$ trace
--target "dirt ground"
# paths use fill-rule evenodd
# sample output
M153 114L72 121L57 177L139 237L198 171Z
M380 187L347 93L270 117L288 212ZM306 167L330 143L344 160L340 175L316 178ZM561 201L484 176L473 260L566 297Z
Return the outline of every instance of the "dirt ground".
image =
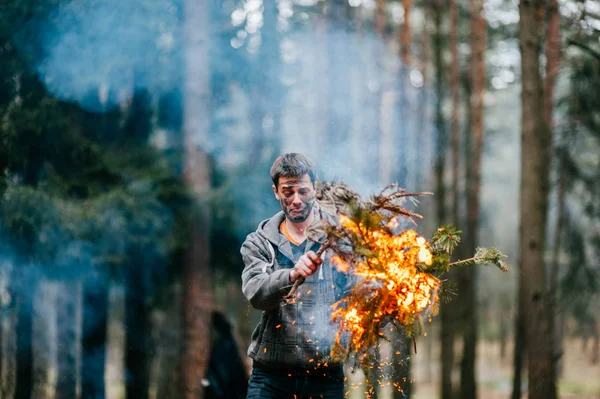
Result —
M564 366L563 374L559 380L559 394L561 399L600 399L600 363L592 364L591 347L585 350L581 347L581 343L570 341L565 345ZM512 346L507 347L505 359L501 359L499 343L482 342L478 346L477 378L478 382L478 397L484 399L509 399L512 391ZM412 399L439 399L439 347L432 347L425 344L420 345L418 354L412 355L413 369ZM359 372L349 377L348 399L361 399L365 397L363 379ZM379 394L379 399L386 399L391 398L391 388L385 382ZM459 379L459 366L457 362L453 377L458 385ZM524 376L523 394L522 398L526 398L526 376Z

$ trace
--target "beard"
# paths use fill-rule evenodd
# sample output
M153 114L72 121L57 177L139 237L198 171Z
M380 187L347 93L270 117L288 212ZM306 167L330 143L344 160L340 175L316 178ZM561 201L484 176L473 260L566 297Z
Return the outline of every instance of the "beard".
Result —
M306 221L310 215L312 211L314 204L314 197L309 201L303 203L303 207L299 209L297 208L289 208L282 200L281 202L282 208L287 219L295 223L300 223Z

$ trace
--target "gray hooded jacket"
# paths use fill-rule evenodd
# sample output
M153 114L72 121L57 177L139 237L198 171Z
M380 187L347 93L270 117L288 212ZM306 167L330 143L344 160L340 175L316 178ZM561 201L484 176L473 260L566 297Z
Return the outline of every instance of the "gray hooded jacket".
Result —
M291 289L289 274L295 263L290 243L286 237L280 232L279 227L285 217L282 211L270 218L260 223L256 231L248 235L241 249L241 253L245 266L242 275L242 289L245 296L253 307L263 311L260 322L253 333L247 354L256 362L264 366L310 369L321 366L328 361L328 356L336 335L336 326L331 323L331 305L339 299L350 284L349 277L333 269L326 258L318 272L308 277L298 290L299 298L295 302L287 305L281 303L283 298ZM318 250L320 245L309 240L306 245L305 252Z

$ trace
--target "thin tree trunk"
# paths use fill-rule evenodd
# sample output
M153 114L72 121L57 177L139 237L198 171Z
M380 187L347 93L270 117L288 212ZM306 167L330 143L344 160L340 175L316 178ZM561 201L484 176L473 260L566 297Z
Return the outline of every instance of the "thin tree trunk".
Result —
M520 262L521 272L519 276L523 285L525 326L528 352L528 383L530 399L548 399L556 398L555 374L553 358L552 335L552 325L548 307L549 302L545 285L545 276L543 255L546 241L545 233L549 187L549 174L551 159L551 148L552 136L544 114L544 89L540 72L540 62L541 32L538 12L541 2L537 1L521 0L520 5L519 33L521 56L522 84L522 130L520 204Z
M458 26L458 10L455 0L449 0L448 4L450 16L450 36L451 68L450 81L452 110L451 125L452 169L452 190L453 194L452 209L452 222L459 225L459 167L460 135L458 114L459 110L459 66L457 46ZM458 315L456 303L441 303L441 329L441 399L451 399L453 396L452 371L454 367L454 344L456 332L456 327L455 323ZM452 270L448 275L448 281L455 281L457 276Z
M507 343L509 335L509 324L505 318L501 317L500 321L499 332L500 355L500 359L503 364L506 360L507 350Z
M592 352L591 363L594 364L598 364L598 363L600 359L600 333L598 325L599 324L598 319L594 316L592 321L594 341Z
M451 122L452 164L453 190L452 214L453 222L458 224L459 220L459 167L460 140L459 117L460 98L459 97L459 72L458 43L458 31L459 27L458 12L458 8L455 0L449 0L448 4L450 16L450 25L449 44L451 56L451 66L450 81L452 109Z
M180 358L182 337L181 298L181 285L177 283L171 285L167 290L169 298L168 308L165 312L163 322L160 328L159 345L159 367L156 399L180 398L181 394L177 389L182 385L179 380L181 359Z
M31 399L33 384L33 353L32 349L33 313L33 297L37 294L38 282L32 272L29 270L30 266L20 266L28 270L15 279L10 280L20 285L20 292L17 298L16 342L17 366L14 399ZM21 276L21 281L18 280ZM17 273L21 272L20 269Z
M556 224L554 230L554 242L552 248L552 257L550 273L550 287L549 292L551 304L549 312L552 318L553 328L553 356L555 363L556 377L561 376L563 365L561 360L563 351L562 346L563 342L562 329L562 311L559 306L560 302L560 294L558 286L559 275L560 255L562 245L563 227L566 221L565 203L566 195L567 171L562 158L562 151L566 150L560 147L556 158L558 165L557 210ZM558 135L557 131L554 136Z
M466 247L470 254L474 253L477 245L478 227L480 212L480 197L481 163L484 130L483 115L483 100L485 89L485 71L484 56L486 41L486 22L483 15L483 0L471 0L470 7L471 14L470 43L471 47L470 78L472 90L470 99L471 107L471 130L473 138L472 161L472 179L468 185L467 208L467 231ZM464 333L463 358L461 364L461 399L476 399L477 393L475 370L476 358L477 330L476 268L467 268L462 271L462 299L464 306Z
M402 0L402 3L404 11L404 19L403 23L400 28L400 38L401 50L402 68L409 68L411 63L411 51L412 37L410 21L411 12L413 0Z
M546 34L546 43L545 47L546 53L546 68L544 102L544 114L548 125L552 128L552 116L554 105L554 91L557 79L560 71L561 55L560 28L560 16L558 8L558 0L549 0L549 4L547 10L547 15L548 24Z
M552 318L553 330L553 354L557 376L561 375L562 367L562 340L560 324L560 316L558 283L559 273L559 260L561 245L562 227L565 222L564 206L566 187L566 172L561 153L556 158L558 174L557 201L557 217L554 232L554 243L552 247L552 257L549 282L550 307L549 312ZM560 67L561 52L560 33L560 18L557 0L550 0L547 10L547 16L548 24L546 34L546 67L544 105L544 112L547 124L553 131L555 147L560 152L563 144L560 140L560 132L554 129L553 119L554 99L554 91Z
M50 370L58 370L56 362L53 358L52 354L57 353L60 357L60 349L58 348L57 324L56 285L50 283L44 282L39 285L38 291L34 299L34 316L32 330L32 349L34 354L33 373L33 379L32 398L45 398L49 389L53 387L52 381L50 379ZM75 352L75 345L73 342L70 349ZM73 324L70 328L74 328Z
M200 198L208 193L211 186L209 157L205 150L209 143L210 89L210 73L209 62L211 1L185 0L185 22L184 29L186 41L185 50L184 103L185 180L195 194ZM183 264L182 279L183 347L181 368L183 399L204 399L204 391L202 383L205 376L210 354L210 335L212 295L210 260L210 211L207 203L200 208L199 216L191 222L191 244Z
M149 394L149 364L150 348L149 344L150 336L150 313L146 301L148 293L145 283L146 265L142 262L137 262L128 266L125 287L125 357L126 389L126 399L147 399Z
M435 76L435 90L437 98L435 104L435 124L437 129L436 152L435 170L436 182L436 194L437 198L436 205L436 212L437 220L439 224L446 222L446 206L445 201L446 193L446 189L444 181L444 169L446 157L447 138L442 107L443 97L443 80L444 68L442 54L442 13L443 13L441 0L436 0L432 3L435 30L433 40L433 44Z
M108 290L109 284L106 278L87 277L83 282L82 297L83 314L82 319L82 343L80 376L81 386L81 399L105 399L105 367L107 352L107 332L108 312L109 294Z
M376 9L375 28L376 32L382 37L384 33L386 27L387 21L386 14L385 6L386 8L386 0L376 0Z
M78 290L78 284L75 282L65 282L60 284L56 295L57 329L58 352L56 392L56 397L62 399L75 399L77 396L77 343L76 330Z
M454 345L455 335L454 320L453 303L442 303L440 309L440 319L441 323L440 330L441 358L441 399L453 399L452 372L454 365Z
M524 325L525 321L524 310L524 301L523 284L519 281L518 303L515 320L515 328L514 332L515 336L515 340L513 356L513 386L511 399L520 399L522 392L522 379L524 363L527 351L526 346L525 326Z
M418 126L417 131L421 136L419 140L422 144L422 148L434 148L433 143L430 142L430 136L431 129L427 129L428 109L428 89L429 79L430 45L429 23L431 8L427 3L423 5L424 12L421 44L422 48L421 72L423 77L423 85L420 91L419 98L419 107ZM415 156L411 165L415 175L416 185L415 189L420 190L426 183L422 182L424 169L428 169L429 161L428 157L424 155L425 162L417 156Z
M213 299L211 282L212 280L209 259L209 211L205 205L199 220L195 221L192 231L193 243L185 263L182 277L183 297L183 339L184 345L182 363L182 377L184 388L185 399L204 399L204 391L202 384L207 369L210 352L210 324ZM197 160L193 164L193 169L197 171L197 176L192 184L197 185L201 184L200 180L204 180L207 187L210 183L208 158L206 154L200 153L196 155Z

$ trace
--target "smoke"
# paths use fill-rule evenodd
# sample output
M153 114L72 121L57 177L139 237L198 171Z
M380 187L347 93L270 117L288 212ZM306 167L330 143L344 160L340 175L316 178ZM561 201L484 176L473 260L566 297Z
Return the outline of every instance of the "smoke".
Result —
M428 90L423 87L423 78L418 68L403 68L395 49L374 33L352 28L360 22L360 16L347 22L325 19L304 6L295 6L291 1L267 2L250 0L237 3L214 3L208 28L188 20L187 34L208 34L212 92L209 134L201 143L224 168L238 167L251 156L268 163L283 151L298 151L314 157L326 178L339 177L363 193L378 191L388 183L396 181L416 187L422 179L416 169L430 169L432 154L424 149L435 140L426 105L421 98ZM137 89L148 90L156 103L160 97L183 85L195 75L202 73L200 64L207 61L185 53L183 6L179 1L153 1L142 4L133 0L108 0L88 3L62 2L41 22L22 30L32 37L41 37L42 57L36 60L34 67L50 92L61 99L74 102L91 111L102 111L128 100ZM184 77L184 55L192 61L192 66ZM180 106L175 102L161 104L160 114L167 107ZM28 36L21 34L21 43L26 46Z
M31 48L33 40L41 40L35 45L41 48L41 59L35 57L33 66L50 92L58 98L80 104L84 108L91 111L101 111L100 104L91 99L90 93L98 93L103 106L113 106L125 101L135 89L144 88L154 93L167 90L177 84L182 72L177 63L180 47L178 43L181 28L179 3L171 1L156 1L140 3L134 0L108 0L89 2L61 2L41 20L37 18L33 20L17 34L17 42L25 49Z

